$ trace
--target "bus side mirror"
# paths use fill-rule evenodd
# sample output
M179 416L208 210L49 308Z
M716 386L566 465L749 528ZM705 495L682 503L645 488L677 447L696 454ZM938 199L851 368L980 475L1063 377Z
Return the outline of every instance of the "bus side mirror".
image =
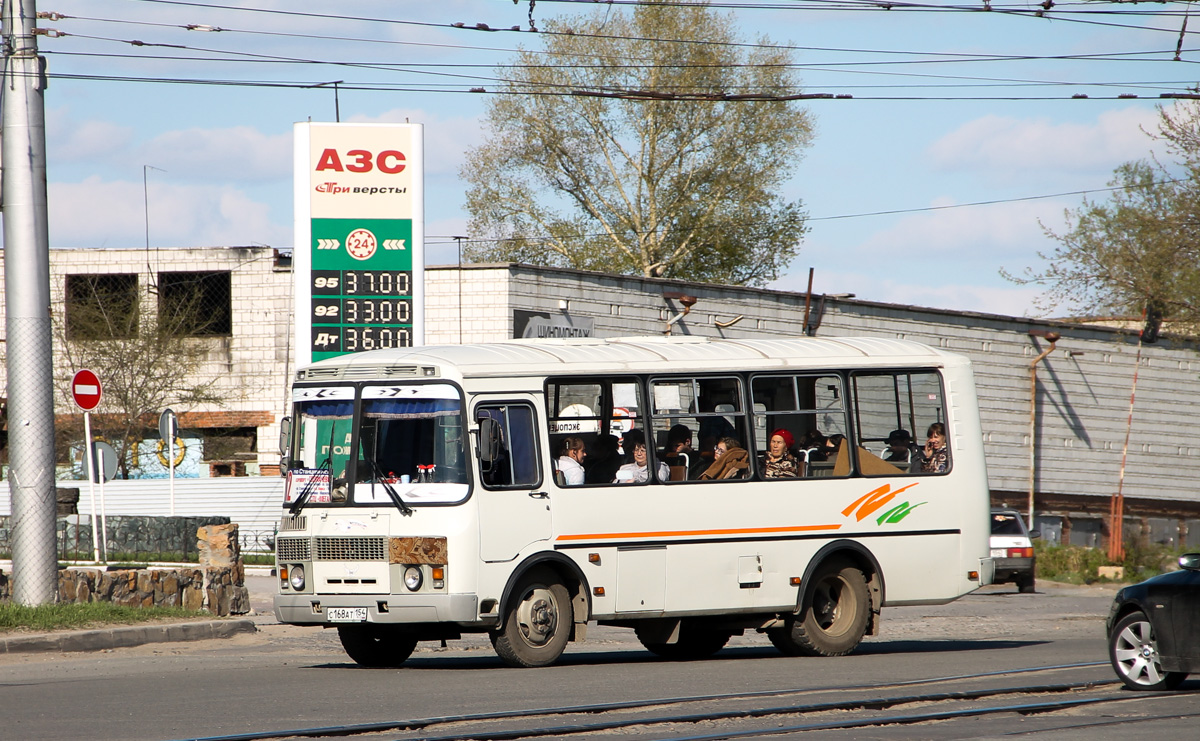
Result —
M479 420L477 454L482 464L491 464L500 456L501 448L501 429L494 419L485 417Z
M291 426L291 416L286 416L281 419L281 423L279 443L279 451L282 456L288 453L290 438Z

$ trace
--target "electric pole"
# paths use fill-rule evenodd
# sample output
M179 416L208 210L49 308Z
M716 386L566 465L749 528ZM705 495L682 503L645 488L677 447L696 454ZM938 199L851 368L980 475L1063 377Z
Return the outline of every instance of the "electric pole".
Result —
M45 60L37 55L35 0L3 0L0 10L4 63L0 157L0 196L3 213L9 472L13 566L13 600L23 605L52 603L57 593L55 465L55 447L49 273L44 104L46 84Z

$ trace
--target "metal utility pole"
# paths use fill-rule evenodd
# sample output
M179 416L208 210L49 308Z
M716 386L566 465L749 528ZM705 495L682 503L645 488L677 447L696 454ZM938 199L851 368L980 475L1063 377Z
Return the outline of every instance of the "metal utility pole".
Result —
M57 592L54 423L49 274L44 107L46 83L45 60L38 56L35 33L35 0L4 0L0 6L4 66L0 128L2 167L0 181L3 215L6 327L6 355L14 602L30 606L52 602Z
M1030 405L1029 428L1029 455L1028 512L1027 528L1035 529L1034 519L1035 511L1036 465L1037 460L1036 439L1037 381L1037 365L1053 352L1060 337L1060 333L1030 329L1027 334L1032 337L1041 337L1049 341L1049 346L1030 362Z

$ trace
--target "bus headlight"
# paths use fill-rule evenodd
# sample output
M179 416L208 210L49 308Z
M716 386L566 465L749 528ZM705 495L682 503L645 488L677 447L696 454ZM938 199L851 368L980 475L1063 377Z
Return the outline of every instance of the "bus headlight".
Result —
M416 591L421 587L423 579L422 573L419 567L415 566L410 566L405 569L403 577L405 586L411 591Z
M305 583L305 572L303 566L299 564L295 564L289 569L288 578L289 583L294 590L299 591L303 590Z

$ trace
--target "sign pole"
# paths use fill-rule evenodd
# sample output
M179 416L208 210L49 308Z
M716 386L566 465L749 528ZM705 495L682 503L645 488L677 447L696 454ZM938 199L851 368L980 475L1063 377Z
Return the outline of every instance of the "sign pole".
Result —
M91 519L93 554L93 562L100 562L96 499L94 488L94 475L95 467L93 457L92 437L90 426L90 412L84 411L85 440L85 464L88 483L89 496L91 503Z
M90 425L90 411L98 406L102 397L102 385L97 375L89 369L80 369L74 375L71 382L72 396L77 406L84 412L85 444L85 458L86 472L89 484L89 496L91 500L93 556L94 561L99 562L99 541L97 537L96 506L93 477L96 470L94 458L95 454ZM101 511L103 514L103 501L101 501ZM103 498L103 489L101 489L101 498Z
M96 451L99 453L99 467L96 475L99 479L100 501L101 533L103 548L102 554L104 563L108 563L107 536L104 485L104 450L101 448Z
M175 471L174 456L175 418L173 414L170 414L168 422L168 452L169 474L170 512L170 516L174 517L176 513L175 506L174 471Z

